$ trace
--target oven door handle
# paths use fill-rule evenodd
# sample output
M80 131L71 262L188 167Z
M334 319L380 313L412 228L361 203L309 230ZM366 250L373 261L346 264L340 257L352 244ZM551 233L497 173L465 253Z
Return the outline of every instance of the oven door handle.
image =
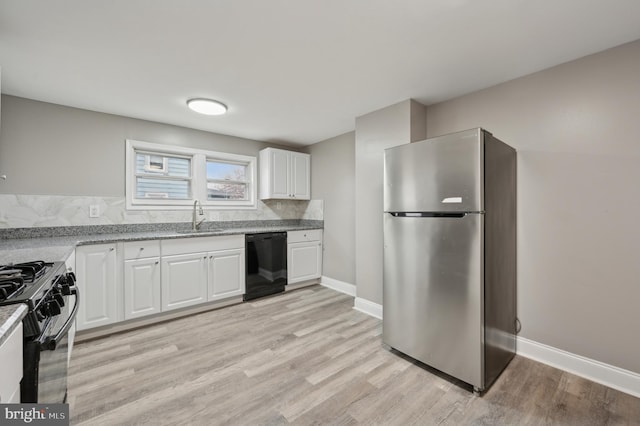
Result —
M55 337L48 337L41 345L41 350L55 350L58 343L65 335L71 327L76 317L77 311L79 306L80 300L79 290L78 287L73 287L75 288L70 289L70 294L75 295L75 302L74 307L65 324Z

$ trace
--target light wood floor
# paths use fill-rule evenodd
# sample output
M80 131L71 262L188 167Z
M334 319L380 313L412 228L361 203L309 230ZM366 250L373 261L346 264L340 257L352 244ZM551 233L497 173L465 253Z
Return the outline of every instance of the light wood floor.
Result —
M354 299L318 285L269 298L212 311L80 344L74 348L69 379L69 399L72 424L103 425L219 425L279 425L284 424L315 425L435 425L601 425L640 424L640 399L524 358L516 357L493 386L480 398L458 384L381 346L381 322L352 309Z

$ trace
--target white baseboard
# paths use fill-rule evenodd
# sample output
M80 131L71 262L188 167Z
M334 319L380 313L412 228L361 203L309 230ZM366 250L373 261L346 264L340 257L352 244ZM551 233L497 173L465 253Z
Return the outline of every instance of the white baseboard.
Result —
M324 276L321 276L321 285L332 289L346 294L355 297L356 295L356 286L352 284Z
M355 297L354 304L354 309L379 319L382 319L382 305L370 301L356 296L356 286L352 284L348 283L324 276L321 277L321 285L346 294Z
M585 378L636 397L640 398L640 374L578 355L521 337L517 337L517 354ZM356 286L326 277L322 277L322 285L355 297L354 309L382 320L383 309L382 305L370 301L356 296Z
M362 298L356 297L354 303L354 309L362 312L379 319L382 319L383 309L382 305L378 304Z
M578 355L521 337L517 337L517 354L585 378L623 392L640 398L640 374Z

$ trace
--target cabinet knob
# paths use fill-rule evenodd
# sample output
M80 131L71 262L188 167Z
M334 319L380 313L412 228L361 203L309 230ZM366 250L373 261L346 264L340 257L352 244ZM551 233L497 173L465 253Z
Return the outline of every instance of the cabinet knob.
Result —
M143 251L144 249L144 247L142 247L141 246L140 251Z
M158 263L159 265L159 261L155 261L156 266Z
M113 251L116 249L112 247L112 248L109 249L109 251Z

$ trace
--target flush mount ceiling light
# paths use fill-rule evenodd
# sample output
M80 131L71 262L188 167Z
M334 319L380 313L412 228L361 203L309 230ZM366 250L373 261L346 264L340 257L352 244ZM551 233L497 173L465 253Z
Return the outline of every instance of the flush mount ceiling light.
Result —
M187 100L187 104L190 109L196 112L207 115L221 115L226 113L227 109L226 105L214 100L201 98Z

